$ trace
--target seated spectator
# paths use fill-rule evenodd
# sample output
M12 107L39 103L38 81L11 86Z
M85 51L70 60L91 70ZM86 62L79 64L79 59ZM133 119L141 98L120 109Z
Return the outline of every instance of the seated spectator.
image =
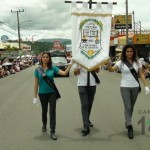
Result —
M20 69L19 65L15 64L13 64L13 68L15 71L16 72L20 72Z
M9 71L11 75L12 74L15 74L16 73L13 67L14 66L12 66Z
M10 75L10 70L9 72L8 66L3 66L2 67L4 70L5 77L6 76Z
M5 76L4 70L1 65L0 66L0 78L6 77Z
M25 65L23 61L21 60L20 59L19 66L21 70L25 69Z

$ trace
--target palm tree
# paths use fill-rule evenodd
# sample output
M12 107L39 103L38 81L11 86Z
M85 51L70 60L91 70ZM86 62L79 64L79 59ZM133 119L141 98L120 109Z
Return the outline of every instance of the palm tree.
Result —
M13 55L14 57L14 52L19 50L17 47L9 45L7 45L6 44L5 49L9 54L9 55Z

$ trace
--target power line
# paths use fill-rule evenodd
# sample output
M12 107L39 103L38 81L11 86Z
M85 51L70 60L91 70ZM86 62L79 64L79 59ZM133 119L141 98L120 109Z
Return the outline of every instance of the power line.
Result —
M18 35L14 33L5 29L1 27L0 28L1 29L12 34L16 35Z
M10 28L11 29L15 30L15 31L17 30L6 23L7 22L0 21L1 24L6 26Z

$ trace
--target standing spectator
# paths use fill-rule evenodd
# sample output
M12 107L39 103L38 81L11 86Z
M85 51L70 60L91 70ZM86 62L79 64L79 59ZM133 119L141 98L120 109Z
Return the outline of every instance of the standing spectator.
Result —
M90 116L93 103L95 94L96 92L96 81L93 75L85 69L83 67L79 66L76 64L74 64L74 75L78 76L78 81L77 83L79 95L81 104L81 108L83 124L84 129L81 131L83 136L85 136L90 133L90 127L93 127L93 125L90 120ZM98 73L99 72L99 68L98 67L95 71Z
M57 138L55 134L56 122L56 99L57 97L55 89L54 89L50 86L48 84L44 79L43 77L44 74L51 80L53 81L55 73L56 74L60 74L58 75L66 76L68 73L72 65L70 63L68 66L66 70L64 71L61 70L57 67L52 65L51 56L49 52L43 52L41 56L41 67L44 73L42 76L42 74L38 71L38 67L37 70L36 68L34 74L35 78L34 87L34 98L33 102L36 103L38 102L37 97L37 93L38 93L41 104L42 110L42 119L43 125L42 130L44 133L47 129L46 130L47 120L48 104L49 104L50 111L49 109L50 115L50 126L51 132L50 130L51 136L51 137L53 140L57 140Z
M32 60L33 65L37 64L36 63L36 58L34 56Z
M149 63L150 65L150 51L149 53L149 58L148 56Z
M149 93L149 89L144 75L142 71L142 66L140 62L141 61L138 61L135 47L132 45L125 45L123 48L121 56L121 60L120 60L112 67L109 63L108 66L108 70L111 72L117 71L118 69L121 70L122 76L120 87L121 95L124 103L124 107L125 113L124 111L125 117L125 125L128 130L128 137L131 139L133 139L133 129L132 122L131 122L134 106L136 102L140 88L138 79L137 75L138 73L140 77L144 84L146 93L144 94L148 94ZM135 78L134 76L133 76L132 71L134 71ZM127 66L130 64L131 67Z
M147 67L147 63L145 62L144 58L140 58L139 60L142 65L143 68L145 69Z

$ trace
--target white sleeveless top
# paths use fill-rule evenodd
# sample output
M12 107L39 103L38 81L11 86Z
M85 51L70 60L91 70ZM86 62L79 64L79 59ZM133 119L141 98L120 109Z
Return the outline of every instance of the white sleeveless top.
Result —
M120 59L115 65L115 66L119 67L118 68L121 72L122 73L122 77L120 85L122 87L139 87L139 84L134 77L127 66L125 65L127 64L122 63ZM138 71L141 67L142 69L142 65L140 61L137 62L139 63L133 62L133 66L137 73L138 73Z

